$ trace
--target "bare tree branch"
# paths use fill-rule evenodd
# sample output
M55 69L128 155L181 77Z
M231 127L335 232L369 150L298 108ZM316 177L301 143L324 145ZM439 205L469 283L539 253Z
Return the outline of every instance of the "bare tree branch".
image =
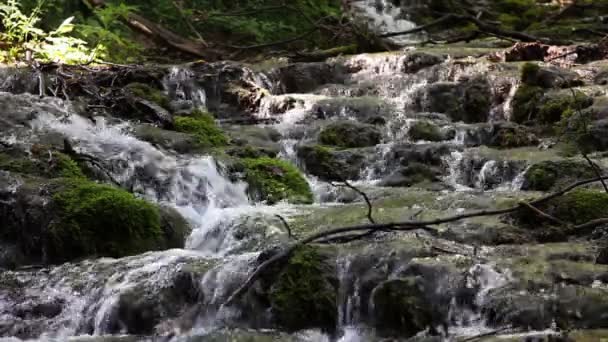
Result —
M292 234L292 230L286 219L282 216L278 214L276 214L275 217L277 217L282 223L286 229L288 233L289 238L293 238L296 237Z
M563 226L567 226L568 225L564 222L553 216L548 214L537 208L529 203L525 202L521 201L523 202L519 202L521 206L522 205L528 208L534 212L541 217L542 217L559 225Z

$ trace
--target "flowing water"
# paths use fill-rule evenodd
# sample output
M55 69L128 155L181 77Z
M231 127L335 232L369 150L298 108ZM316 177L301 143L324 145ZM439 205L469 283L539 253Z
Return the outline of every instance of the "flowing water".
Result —
M230 180L221 162L211 156L183 155L161 149L134 136L129 122L101 118L85 118L66 101L0 93L0 97L38 114L29 124L34 133L57 132L69 138L77 151L100 158L119 184L144 198L176 209L194 227L184 249L155 252L119 259L102 258L31 270L5 271L0 277L22 285L20 292L0 288L0 334L5 330L38 337L40 341L87 340L100 336L114 335L118 340L130 341L133 336L125 336L123 301L130 296L160 297L178 284L186 283L182 293L193 287L198 294L195 300L181 299L162 308L179 311L178 315L167 314L154 329L165 341L242 341L266 341L265 337L288 341L328 341L355 342L376 340L366 307L373 307L360 264L363 258L372 263L386 279L396 279L410 272L408 260L400 261L386 255L366 259L365 254L381 250L374 243L365 251L355 248L341 248L335 261L335 277L338 283L336 335L330 335L314 330L285 334L277 331L247 330L240 311L219 306L250 274L260 253L270 246L288 242L283 226L274 216L278 214L288 218L328 207L338 207L342 191L306 173L316 196L316 203L305 207L281 203L271 206L248 199L246 183ZM280 157L302 166L296 152L298 146L314 140L319 130L316 121L324 123L340 119L363 121L380 115L386 121L382 142L375 147L354 182L372 193L383 189L377 184L396 168L394 157L404 145L432 148L446 146L450 152L439 157L442 181L449 187L442 195L455 192L482 193L512 192L520 189L527 162L483 156L468 146L469 132L482 130L476 126L452 122L440 114L421 112L418 107L426 101L419 93L430 84L455 82L485 74L490 69L486 62L462 63L449 58L415 72L406 71L411 52L355 56L329 61L349 71L338 79L319 84L315 90L287 93L271 74L249 72L248 77L267 92L252 115L258 119L272 119L272 123L259 125L276 129L282 135ZM491 331L481 310L490 291L502 287L511 280L508 270L500 268L483 257L476 257L476 263L466 271L464 287L474 293L471 300L462 304L454 294L442 305L450 310L444 324L439 324L446 340L455 336L468 336ZM166 91L176 108L206 108L221 101L216 92L198 85L196 71L177 66L171 68L164 81ZM354 7L370 19L370 24L385 32L403 31L413 27L406 14L387 0L354 1ZM453 138L444 142L409 141L408 134L413 122L430 119L444 129L455 131ZM511 85L506 97L493 105L489 121L507 119L515 85L513 78L489 79L495 93L505 82ZM1 138L5 144L32 144L29 132L5 132ZM63 308L59 313L37 316L26 314L35 308ZM450 293L453 283L439 276L437 292ZM183 278L193 269L204 275L198 279ZM403 44L417 38L405 36L394 41ZM253 321L264 321L270 313L262 312ZM413 209L424 208L424 204L417 205ZM135 306L134 311L146 309Z

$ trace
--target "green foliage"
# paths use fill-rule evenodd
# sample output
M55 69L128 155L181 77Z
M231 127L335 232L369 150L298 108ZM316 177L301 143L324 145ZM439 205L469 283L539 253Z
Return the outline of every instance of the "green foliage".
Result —
M228 144L228 139L223 131L217 126L213 117L211 114L198 111L194 111L191 116L179 116L174 118L174 124L176 131L193 134L197 137L198 142L201 147L220 147Z
M591 98L579 91L576 91L572 94L565 94L562 96L547 99L539 108L538 116L541 122L546 123L554 123L563 120L568 121L574 114L583 109L590 106L593 102Z
M274 317L280 325L292 331L321 326L328 330L334 329L336 321L336 291L324 276L327 272L328 267L315 247L305 246L300 248L292 255L275 282L270 291L270 300Z
M138 8L121 3L115 4L109 4L94 11L94 15L83 20L83 24L77 26L78 32L81 37L95 47L96 53L102 58L120 62L135 62L141 59L143 47L134 40L130 28L124 22L132 12Z
M246 179L250 187L250 193L259 200L264 200L271 204L277 203L282 200L286 200L291 203L312 203L313 197L309 184L298 169L293 165L288 162L282 160L266 157L247 159L243 159L246 175Z
M501 0L492 3L496 11L500 14L498 18L502 25L515 30L523 30L535 22L542 20L552 8L544 5L539 4L536 0Z
M37 27L41 19L40 7L35 7L29 15L23 13L20 3L16 0L8 0L6 4L0 5L0 20L4 29L0 34L0 40L9 46L5 54L0 57L0 61L11 62L24 59L27 51L31 51L35 60L59 62L70 64L86 62L94 58L94 54L89 49L85 41L69 35L75 27L72 23L73 17L66 18L56 29L47 32Z
M85 256L103 256L120 257L144 252L158 247L161 240L160 214L156 207L121 189L80 179L62 180L57 185L60 190L53 197L53 204L59 214L59 219L50 226L48 234L48 250L49 256L55 263Z

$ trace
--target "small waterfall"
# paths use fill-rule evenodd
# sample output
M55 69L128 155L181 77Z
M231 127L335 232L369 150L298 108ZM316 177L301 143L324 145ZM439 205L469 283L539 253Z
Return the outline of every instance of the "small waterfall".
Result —
M352 5L356 14L368 20L371 28L381 33L406 31L416 27L415 23L407 19L401 8L395 5L391 2L387 0L365 0L363 1L355 1ZM397 44L409 44L414 43L420 40L420 34L412 35L397 36L389 39Z
M207 94L196 82L196 74L186 67L178 66L172 66L169 73L163 80L163 84L170 98L174 99L174 102L177 102L177 109L194 108L203 110L207 110Z
M492 328L488 327L482 315L477 308L482 307L485 302L487 294L492 290L499 288L507 284L510 278L508 272L502 273L498 272L493 266L485 264L476 264L470 268L465 276L466 282L466 288L474 290L476 293L472 303L468 303L464 306L458 306L453 298L448 315L448 322L450 322L449 331L451 335L462 336L473 336L487 332L492 331Z

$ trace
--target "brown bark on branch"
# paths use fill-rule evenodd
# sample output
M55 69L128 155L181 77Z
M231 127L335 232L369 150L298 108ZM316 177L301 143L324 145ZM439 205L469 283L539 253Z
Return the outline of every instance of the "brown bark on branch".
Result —
M207 54L204 49L206 47L204 43L199 42L188 39L181 36L147 19L140 15L134 13L130 13L125 20L128 26L152 38L178 50L198 57L206 58ZM93 7L105 7L105 0L85 0Z

